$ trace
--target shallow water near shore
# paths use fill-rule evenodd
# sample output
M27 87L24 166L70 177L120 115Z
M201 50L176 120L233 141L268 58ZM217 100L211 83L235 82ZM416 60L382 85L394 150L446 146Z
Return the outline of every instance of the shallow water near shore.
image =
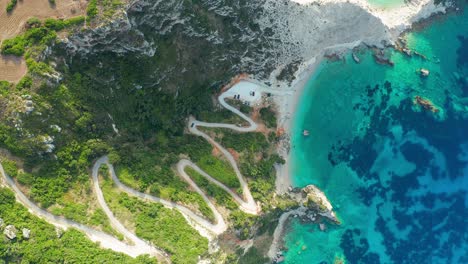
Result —
M368 50L357 54L361 61L358 65L350 55L343 61L325 61L307 84L296 113L292 135L292 171L294 186L301 187L313 183L325 191L343 225L335 226L327 223L327 232L321 232L316 224L303 224L296 220L292 220L285 238L285 263L333 263L337 259L344 259L346 263L468 263L468 236L466 229L468 214L468 11L435 20L427 28L405 35L409 48L423 55L409 55L388 49L388 53L395 66L377 64ZM430 100L435 108L427 110L415 103L415 96ZM423 77L420 72L422 68L429 70L429 76ZM306 137L302 135L303 130L308 130L311 134Z
M382 8L389 9L401 6L405 4L405 0L367 0L369 4L373 5L371 6Z

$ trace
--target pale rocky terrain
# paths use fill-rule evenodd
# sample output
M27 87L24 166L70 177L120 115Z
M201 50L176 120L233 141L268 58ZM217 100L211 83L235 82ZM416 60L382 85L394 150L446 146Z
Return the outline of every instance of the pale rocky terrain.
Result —
M260 0L245 2L237 1L203 0L191 6L185 6L182 2L135 0L127 6L126 11L118 15L112 23L74 35L67 39L65 48L71 56L86 60L93 53L111 52L121 56L125 55L157 57L165 47L161 47L160 38L168 39L177 51L176 61L171 62L170 67L157 67L153 77L153 82L168 87L177 85L171 76L180 71L195 71L200 67L192 67L190 59L198 55L204 66L204 72L217 74L226 73L232 76L241 73L254 74L258 80L267 80L272 73L276 75L281 74L280 79L291 77L313 59L328 50L334 52L345 50L363 44L371 46L382 47L392 44L401 32L409 28L413 22L436 12L445 12L445 6L435 6L432 0L416 0L395 9L385 10L372 7L363 0L346 1L342 0Z

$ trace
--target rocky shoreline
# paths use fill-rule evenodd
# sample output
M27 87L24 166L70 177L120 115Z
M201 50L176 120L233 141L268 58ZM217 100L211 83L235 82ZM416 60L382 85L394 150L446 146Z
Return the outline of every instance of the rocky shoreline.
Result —
M333 210L333 207L322 190L314 185L308 185L303 188L295 188L289 187L288 191L285 195L296 202L298 206L284 212L280 217L278 221L278 225L273 235L273 240L270 248L268 252L268 257L271 259L272 263L281 263L284 259L284 253L287 249L283 244L282 238L284 236L286 224L291 217L299 219L302 223L313 223L318 224L321 231L325 232L327 228L327 224L339 225L341 223Z

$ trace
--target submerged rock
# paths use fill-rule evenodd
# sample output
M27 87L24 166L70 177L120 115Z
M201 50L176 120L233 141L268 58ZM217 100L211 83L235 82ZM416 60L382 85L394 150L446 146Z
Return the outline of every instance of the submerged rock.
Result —
M404 53L408 56L409 56L413 55L411 54L411 50L407 49L408 48L403 48L402 51Z
M415 96L413 103L420 106L424 109L428 111L430 111L434 113L438 113L440 110L428 99L423 98L420 96Z
M16 235L17 231L14 225L10 225L6 226L6 227L4 231L4 235L9 239L12 240L16 238Z
M358 57L355 53L352 53L353 60L357 63L359 64L360 63L360 59Z
M429 76L430 73L429 70L423 68L419 70L421 71L420 72L421 76L425 77Z
M320 223L319 226L319 227L321 231L325 231L326 229L326 227L324 223Z
M385 54L383 50L374 50L374 58L377 63L392 66L394 66L394 62Z

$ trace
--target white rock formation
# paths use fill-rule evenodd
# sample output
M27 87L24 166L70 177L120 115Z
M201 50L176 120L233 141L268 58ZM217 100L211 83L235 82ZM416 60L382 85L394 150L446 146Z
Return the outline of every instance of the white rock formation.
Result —
M17 231L14 225L9 225L5 227L4 234L8 239L12 240L16 238L16 233Z
M25 239L29 239L30 238L31 230L26 228L23 228L22 231L23 236Z

